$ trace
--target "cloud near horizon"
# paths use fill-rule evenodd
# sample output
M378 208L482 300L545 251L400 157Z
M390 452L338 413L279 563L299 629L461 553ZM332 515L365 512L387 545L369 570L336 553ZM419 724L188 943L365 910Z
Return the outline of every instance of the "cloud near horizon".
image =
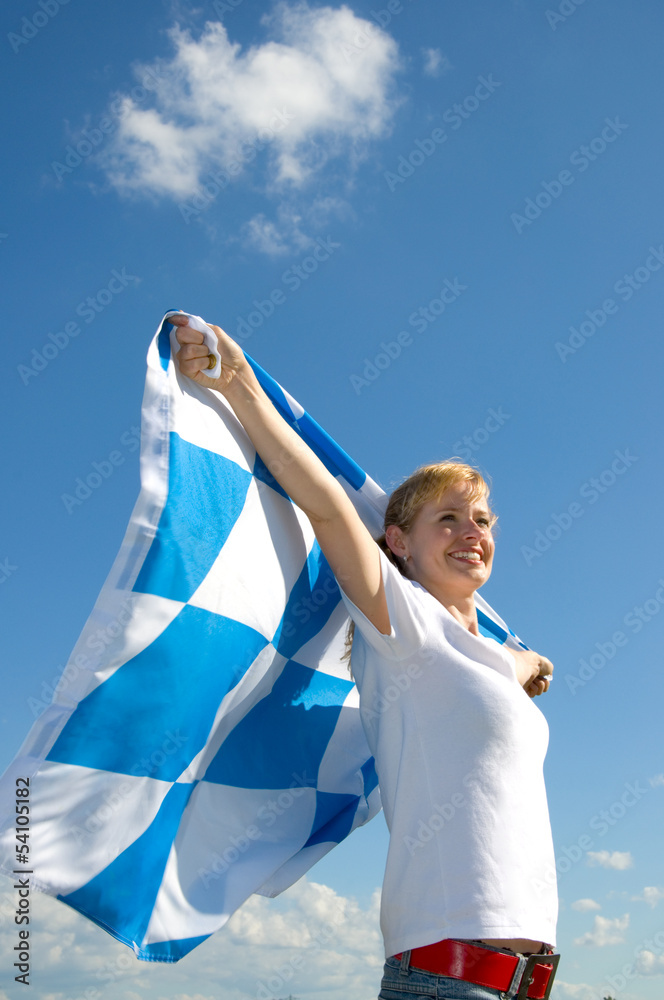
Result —
M364 906L305 876L274 900L254 895L232 916L228 924L178 964L139 962L130 949L64 904L38 892L32 897L31 936L35 971L41 976L33 1000L62 1000L90 995L100 1000L166 1000L211 1000L222 995L225 1000L238 1000L271 994L276 998L321 993L346 997L350 983L368 997L377 992L383 961L379 923L379 889ZM17 942L13 920L16 893L8 879L0 882L0 969L11 969L15 957L12 949ZM0 1000L6 1000L1 987Z
M557 978L554 985L554 993L551 995L557 1000L598 1000L598 994L597 989L589 984L582 983L578 984L567 983Z

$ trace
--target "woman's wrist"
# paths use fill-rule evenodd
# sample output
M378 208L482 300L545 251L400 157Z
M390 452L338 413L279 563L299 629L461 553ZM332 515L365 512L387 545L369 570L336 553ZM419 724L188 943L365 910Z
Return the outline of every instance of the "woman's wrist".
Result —
M266 407L270 410L274 409L269 399L260 384L252 368L247 364L246 368L235 370L231 379L220 391L243 424L247 420L251 423L253 414L262 407Z

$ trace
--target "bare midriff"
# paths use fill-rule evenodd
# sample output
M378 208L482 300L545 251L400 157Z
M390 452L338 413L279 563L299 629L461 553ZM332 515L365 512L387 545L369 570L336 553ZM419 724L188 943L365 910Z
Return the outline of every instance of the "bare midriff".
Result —
M525 939L482 939L482 943L495 947L508 949L515 952L526 955L539 953L543 947L543 943Z

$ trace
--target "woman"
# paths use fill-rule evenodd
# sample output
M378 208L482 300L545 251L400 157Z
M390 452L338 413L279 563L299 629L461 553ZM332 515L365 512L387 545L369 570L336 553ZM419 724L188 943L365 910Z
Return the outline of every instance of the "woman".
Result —
M533 652L516 652L480 635L473 594L490 576L494 551L487 485L476 470L456 462L420 469L393 494L388 507L383 551L368 532L340 484L278 414L261 389L239 346L215 326L222 366L220 378L212 380L204 373L214 363L199 332L188 327L186 317L175 316L181 373L224 395L269 469L294 502L305 512L339 585L355 627L352 661L368 743L375 757L390 840L382 898L381 919L387 958L380 997L387 1000L429 997L481 1000L548 996L554 962L545 963L555 937L556 891L542 876L554 863L542 771L548 736L546 721L529 698L548 690L552 664ZM401 692L398 699L383 696L388 687Z

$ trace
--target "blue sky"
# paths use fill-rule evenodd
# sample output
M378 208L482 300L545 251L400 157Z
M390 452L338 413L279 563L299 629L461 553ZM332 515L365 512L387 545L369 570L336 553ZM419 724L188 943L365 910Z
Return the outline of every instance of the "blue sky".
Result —
M555 661L552 692L538 701L552 728L546 778L561 881L560 971L555 1000L656 1000L664 973L664 870L661 854L664 796L661 713L664 573L660 560L662 306L664 302L664 218L661 185L661 6L653 0L469 2L455 5L429 0L354 1L347 6L226 0L195 6L150 0L139 5L22 0L3 13L5 101L0 238L6 302L1 401L5 415L0 601L4 622L0 758L10 762L64 664L116 554L138 490L137 432L148 342L166 309L182 307L245 337L244 345L386 489L423 462L460 453L490 474L500 527L494 574L484 594L526 641ZM281 901L252 901L230 926L175 968L146 967L104 934L50 899L37 900L33 989L39 1000L84 996L87 988L128 1000L218 997L240 1000L260 992L334 1000L377 993L380 959L375 892L380 885L387 838L380 818L335 851ZM112 471L86 497L78 482L109 463ZM3 970L11 966L12 933L0 945ZM1 908L4 929L12 930L10 891Z

